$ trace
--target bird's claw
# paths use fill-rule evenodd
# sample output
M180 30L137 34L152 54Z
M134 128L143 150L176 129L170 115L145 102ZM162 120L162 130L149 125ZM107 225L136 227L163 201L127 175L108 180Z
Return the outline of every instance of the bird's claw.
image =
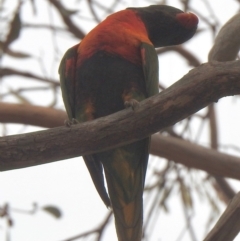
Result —
M72 118L71 120L65 120L64 123L66 127L71 127L71 126L79 123L77 119Z
M126 108L130 107L133 109L131 110L136 110L138 108L139 104L139 102L135 99L131 99L127 101L126 100L124 104Z

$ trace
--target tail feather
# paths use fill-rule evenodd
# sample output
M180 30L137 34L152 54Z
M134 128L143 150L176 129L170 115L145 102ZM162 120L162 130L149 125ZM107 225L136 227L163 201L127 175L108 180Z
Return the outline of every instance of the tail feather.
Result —
M148 156L147 152L148 148L149 139L145 139L111 151L111 155L109 155L109 161L102 161L107 182L108 190L115 219L115 225L119 241L142 241L143 208L143 199L142 199L145 175Z
M109 196L110 196L111 204L115 218L115 225L119 241L141 241L142 235L143 211L143 199L142 199L145 175L148 156L147 152L148 148L149 139L145 139L107 152L95 154L95 158L100 158L103 165L107 183Z
M113 210L115 217L115 224L118 237L118 241L140 241L142 236L142 225L143 221L142 208L142 199L140 196L140 200L138 199L137 199L130 203L125 205L122 209L115 208L113 204Z

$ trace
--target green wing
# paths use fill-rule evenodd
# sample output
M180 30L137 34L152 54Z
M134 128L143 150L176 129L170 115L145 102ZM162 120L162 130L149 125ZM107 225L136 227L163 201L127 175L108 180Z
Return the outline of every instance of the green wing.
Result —
M75 117L74 109L75 105L75 89L76 73L77 53L77 49L79 45L75 45L75 46L67 50L61 61L58 72L59 72L60 78L60 82L62 93L62 95L65 106L69 119L70 120Z
M75 104L76 96L76 92L77 70L77 63L78 53L77 51L79 44L78 44L68 50L63 57L59 67L60 83L62 92L62 96L68 116L69 120L72 120L73 118L77 118L76 107L76 102ZM92 178L94 184L99 194L106 206L110 206L110 202L104 183L103 168L101 162L97 161L94 161L93 157L89 155L90 156L83 156L86 165L89 171ZM82 112L83 110L82 116L86 113L83 105ZM78 117L78 121L82 121L79 119ZM82 118L85 119L87 118Z
M143 69L145 77L146 86L146 90L148 95L148 97L155 95L159 93L159 71L158 56L157 56L155 48L151 45L146 43L142 43L141 46L141 53Z

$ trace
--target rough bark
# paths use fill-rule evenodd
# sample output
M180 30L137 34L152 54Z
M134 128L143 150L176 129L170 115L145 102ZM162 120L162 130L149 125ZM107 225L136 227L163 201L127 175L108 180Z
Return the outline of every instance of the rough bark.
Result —
M106 117L89 122L69 127L61 127L48 130L25 134L2 137L0 140L0 170L8 170L42 164L88 154L102 151L141 139L174 124L224 96L240 94L240 61L233 61L222 63L216 62L202 65L191 71L176 83L158 95L141 102L138 108L134 111L130 108Z

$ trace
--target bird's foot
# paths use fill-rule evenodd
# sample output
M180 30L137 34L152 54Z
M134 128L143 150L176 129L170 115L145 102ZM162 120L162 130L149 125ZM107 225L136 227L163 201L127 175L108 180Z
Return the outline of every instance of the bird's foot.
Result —
M71 127L71 126L79 123L77 119L72 118L71 120L65 120L64 123L66 127Z
M130 107L133 109L131 110L136 110L138 108L139 104L139 102L135 99L130 99L129 101L125 101L124 105L125 105L126 108Z

